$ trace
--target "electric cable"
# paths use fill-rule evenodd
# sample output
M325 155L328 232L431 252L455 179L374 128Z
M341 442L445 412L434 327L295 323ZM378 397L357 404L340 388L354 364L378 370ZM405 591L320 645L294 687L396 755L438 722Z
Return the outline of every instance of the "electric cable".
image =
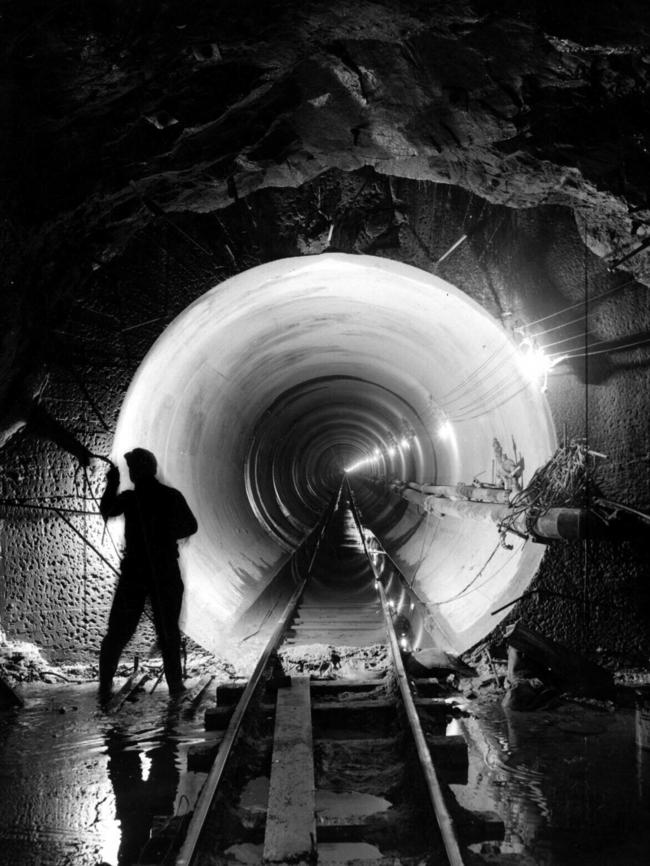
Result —
M417 575L424 560L424 549L427 539L426 527L428 522L429 512L425 512L424 519L420 524L418 528L422 528L422 522L424 525L423 540L417 564L411 577L410 583L408 585L409 589L413 589L413 588ZM441 521L439 519L434 526L433 533L429 542L429 550L430 550L438 533Z
M481 576L498 551L501 547L500 541L489 556L484 564L466 585L454 595L442 601L428 602L428 606L441 606L458 600L466 595L468 591L476 582ZM519 550L512 556L491 575L487 578L490 579L498 573L511 561L514 556L519 554Z
M100 504L93 490L88 477L87 467L84 467L84 470L88 487L92 500L95 504L98 510L99 516L103 516L101 513ZM103 536L107 535L116 554L120 558L120 553L113 537L108 527L106 520L104 520ZM107 458L102 457L98 455L91 455L107 462L111 465L115 465Z
M463 392L465 388L474 387L478 384L476 380L484 370L486 373L488 368L499 355L508 348L510 344L504 344L496 350L460 383L441 396L438 401L442 408L445 409L445 404L450 405L466 396ZM535 339L571 325L584 322L584 315L544 330L535 335ZM584 306L584 299L567 307L527 324L529 327L573 309ZM621 284L610 289L591 299L592 302L611 295L636 282L633 278ZM584 337L581 333L549 345L557 345ZM460 412L467 411L467 406L455 411Z
M532 327L540 323L574 309L581 308L584 306L584 300L580 300L557 311L535 320L531 322L527 323L527 327ZM591 298L592 303L602 299L621 290L629 285L637 282L636 278L632 278L619 285L611 288L602 293ZM547 332L543 330L542 334Z
M558 330L569 326L573 324L584 324L584 315L579 316L579 317L544 330L534 335L534 337L536 340L548 334ZM530 325L527 327L531 327Z
M495 358L508 347L507 344L501 344L498 348L493 351L490 356L486 359L460 383L443 394L439 399L441 403L446 400L450 395L459 390L464 388L468 384L473 381L480 372L488 367ZM454 401L459 398L453 398L450 402L456 402Z
M477 260L479 263L483 259L487 252L490 248L495 237L497 233L501 228L504 223L506 218L503 213L500 220L498 220L494 230L489 238L484 245L483 251L478 255Z
M584 340L584 332L580 332L569 337L549 343L545 344L542 348L546 351L552 347L578 339ZM574 351L569 349L565 351ZM557 353L550 353L553 354L559 354Z
M605 349L601 349L597 351L588 351L566 356L565 360L580 359L578 358L589 357L606 353L623 350L650 343L650 336L641 340L622 345L615 345ZM596 346L612 342L608 340L606 341L600 341L591 345Z
M507 374L491 384L485 391L480 394L480 401L487 401L501 393L506 388L513 383L512 375ZM471 411L475 406L477 401L476 397L472 397L471 401L463 404L457 407L453 410L455 417L459 417L467 411ZM468 394L465 399L470 396Z
M450 421L454 422L458 421L463 423L483 417L488 412L498 408L513 399L525 390L530 387L531 383L525 383L522 387L498 403L492 405L487 409L471 416L465 416L458 418L451 418Z
M516 382L514 382L510 376L506 376L480 396L481 403L488 403L495 399L499 398L511 386L516 386ZM455 421L464 420L467 412L471 412L476 408L478 401L474 401L458 408L450 419L451 422ZM517 393L533 384L530 382L525 382L522 388L515 393Z

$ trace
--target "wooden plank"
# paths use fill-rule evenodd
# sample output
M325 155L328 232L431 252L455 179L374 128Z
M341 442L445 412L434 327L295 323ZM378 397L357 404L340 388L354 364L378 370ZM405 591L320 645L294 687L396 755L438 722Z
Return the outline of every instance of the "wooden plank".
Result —
M381 678L363 680L342 678L333 680L323 680L311 679L311 690L312 694L322 696L336 694L340 692L353 692L353 693L373 691L385 685L385 680L382 674Z
M129 677L119 690L110 698L105 707L105 712L108 714L119 711L126 701L138 691L151 678L148 673L136 670Z
M386 641L385 629L377 629L361 632L353 628L347 631L315 632L296 632L289 637L286 642L288 646L308 646L314 644L334 645L340 647L359 647L379 645L384 645Z
M229 682L221 683L217 686L216 693L217 707L236 705L243 694L247 685L246 681L233 683ZM276 676L267 682L265 690L267 694L273 693L279 688L289 687L290 683L290 676Z
M193 810L185 839L175 861L175 866L189 866L197 848L205 820L209 812L214 796L223 776L230 754L238 735L245 714L252 697L273 653L277 648L286 629L286 623L293 614L304 589L306 580L302 580L284 609L268 642L248 682L246 689L231 718L219 751Z
M313 861L316 840L315 789L311 716L310 685L308 677L292 678L291 688L278 690L273 754L263 855L263 863L309 863Z

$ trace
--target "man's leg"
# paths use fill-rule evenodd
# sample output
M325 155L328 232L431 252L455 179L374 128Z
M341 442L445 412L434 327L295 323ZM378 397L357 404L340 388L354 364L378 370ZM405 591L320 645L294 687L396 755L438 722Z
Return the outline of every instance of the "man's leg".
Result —
M143 611L146 597L146 589L132 581L127 581L122 577L119 581L113 601L106 635L102 641L99 660L100 698L103 702L107 701L110 697L113 678L122 652L134 633Z
M162 585L158 584L151 593L152 605L156 627L162 654L165 675L171 696L176 695L182 690L181 641L179 623L183 593L183 585L179 575L175 575Z

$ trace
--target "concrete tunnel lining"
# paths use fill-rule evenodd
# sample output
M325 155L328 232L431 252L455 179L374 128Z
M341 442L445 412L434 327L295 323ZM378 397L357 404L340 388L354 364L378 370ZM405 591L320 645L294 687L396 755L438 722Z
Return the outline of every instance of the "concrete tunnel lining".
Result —
M546 399L524 370L518 350L501 326L458 288L414 267L369 256L327 254L269 262L224 281L196 300L165 329L141 364L123 401L112 452L123 470L123 453L134 446L148 447L158 456L161 480L182 489L199 520L199 533L180 547L186 591L182 625L188 635L217 653L230 626L266 586L325 505L342 468L380 449L383 457L351 476L364 477L358 497L368 524L383 510L384 542L435 616L437 637L447 649L459 652L474 644L499 621L489 610L520 593L532 579L545 548L516 538L513 551L499 548L495 528L451 518L424 517L414 505L395 510L389 496L368 493L368 483L407 474L403 480L455 485L491 468L493 436L507 446L513 436L526 458L527 478L555 449L555 433ZM388 447L407 433L410 445L389 456ZM451 434L442 440L437 432L444 420L451 420Z

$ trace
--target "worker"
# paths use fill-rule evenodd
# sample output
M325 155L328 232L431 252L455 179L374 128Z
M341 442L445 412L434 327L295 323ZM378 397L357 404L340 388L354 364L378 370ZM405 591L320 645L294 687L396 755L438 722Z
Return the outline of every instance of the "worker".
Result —
M134 633L143 612L147 596L151 602L154 622L161 650L165 675L171 697L178 697L183 690L181 664L181 641L178 623L183 595L183 584L178 563L178 541L197 532L197 522L180 491L164 485L156 478L157 460L151 452L141 447L124 454L134 489L118 493L120 472L112 463L106 474L106 487L100 503L100 510L104 520L124 514L125 526L125 548L120 575L109 618L108 629L100 649L100 702L105 705L110 698L113 679L122 651Z

